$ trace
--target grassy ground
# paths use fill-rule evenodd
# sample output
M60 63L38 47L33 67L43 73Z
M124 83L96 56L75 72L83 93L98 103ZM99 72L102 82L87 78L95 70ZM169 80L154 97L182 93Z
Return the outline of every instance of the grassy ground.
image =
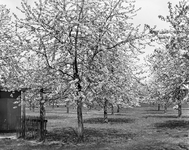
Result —
M48 120L47 127L48 132L47 135L46 140L44 143L33 141L26 141L19 139L12 139L8 138L0 139L0 150L189 150L189 109L184 108L182 118L177 118L177 111L171 108L170 107L165 115L163 111L157 111L157 107L141 107L130 109L122 109L120 113L116 113L113 115L109 115L109 123L107 124L103 123L103 112L96 110L89 110L91 111L84 110L85 141L84 143L77 143L77 134L76 130L77 126L76 114L76 110L71 109L69 114L66 114L65 108L59 108L47 108L46 115ZM27 115L39 115L38 111L32 112L28 110Z

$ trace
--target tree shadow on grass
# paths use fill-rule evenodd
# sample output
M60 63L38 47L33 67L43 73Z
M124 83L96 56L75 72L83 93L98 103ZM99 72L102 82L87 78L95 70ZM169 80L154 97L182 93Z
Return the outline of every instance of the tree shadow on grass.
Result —
M103 143L110 143L108 142L113 143L111 142L117 143L118 141L118 143L122 141L128 141L128 139L131 139L135 137L136 135L136 134L128 132L129 131L124 130L108 129L103 129L105 128L101 129L91 128L86 128L85 130L85 134L86 142L90 142Z
M147 116L143 116L143 118L178 118L177 115L145 115Z
M131 146L127 147L127 150L188 150L188 144L184 143L178 143L166 142L154 140L147 140L145 141L139 142L134 145L129 145Z
M154 126L158 129L168 128L171 129L180 128L185 129L189 129L189 121L183 120L168 120L170 121L166 121L162 123L156 123Z
M64 115L66 116L61 115L57 116L59 115L49 115L45 118L48 120L64 120L70 118L74 118L74 116L68 116Z
M73 129L75 128L71 128L72 127L68 128L57 128L53 130L48 132L46 136L46 139L49 141L60 141L66 143L75 143L77 140L77 135L75 130Z
M158 115L147 115L142 117L145 118L150 118L148 117L155 118L178 118L178 115L165 115L167 114L160 115L156 114ZM180 118L189 118L189 116L183 116Z
M131 114L126 113L116 113L113 115L118 116L127 116Z
M115 142L128 141L128 139L131 139L135 137L136 135L136 134L128 132L129 131L123 130L107 129L85 128L84 132L85 138L84 143L90 144L91 143L104 143ZM55 129L52 131L48 132L46 139L49 141L60 141L69 144L77 144L77 134L76 130L70 127L71 128L59 128Z
M135 119L127 118L108 118L108 122L112 124L116 124L129 123L134 123L135 121ZM84 123L95 124L103 124L104 122L104 118L88 118L90 119L86 119L85 118Z
M164 110L159 110L161 111L155 110L147 110L143 113L146 114L164 114Z

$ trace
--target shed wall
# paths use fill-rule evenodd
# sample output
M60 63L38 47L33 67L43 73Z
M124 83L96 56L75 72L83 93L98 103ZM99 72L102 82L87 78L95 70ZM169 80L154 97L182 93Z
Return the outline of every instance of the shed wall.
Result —
M19 121L21 117L21 113L20 98L19 99L20 92L13 92L15 93L10 92L0 91L0 131L14 131L18 125Z

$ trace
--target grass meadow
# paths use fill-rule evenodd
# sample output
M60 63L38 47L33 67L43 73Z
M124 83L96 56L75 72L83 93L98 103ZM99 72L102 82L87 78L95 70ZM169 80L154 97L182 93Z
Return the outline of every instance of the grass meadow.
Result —
M173 110L171 106L165 114L163 110L158 111L156 106L151 106L145 105L141 107L122 109L121 108L120 113L114 113L112 116L109 111L109 123L103 123L103 110L91 110L83 109L83 115L85 131L85 143L77 143L77 118L75 109L71 109L69 114L66 113L66 108L62 106L63 107L55 107L54 109L50 107L46 107L46 117L48 121L47 126L47 133L45 142L40 142L33 140L12 139L8 138L0 139L0 150L189 150L189 110L187 105L183 110L183 114L182 118L177 118L177 110ZM36 108L35 112L31 111L27 108L27 115L32 116L39 116L39 112Z

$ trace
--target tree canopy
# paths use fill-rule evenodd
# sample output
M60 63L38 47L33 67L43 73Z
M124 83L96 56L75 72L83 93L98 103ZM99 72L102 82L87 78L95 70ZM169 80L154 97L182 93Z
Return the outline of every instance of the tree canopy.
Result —
M107 100L112 104L120 103L136 105L139 101L135 98L140 96L140 92L136 87L141 87L140 77L136 75L137 65L136 67L137 56L147 43L146 38L146 31L139 33L139 27L135 27L130 21L137 12L134 2L125 0L86 0L69 0L58 1L46 0L44 1L40 0L32 7L23 1L20 10L26 17L20 18L15 15L16 20L12 23L6 13L2 13L2 17L7 18L4 22L6 30L2 27L1 31L8 31L3 33L3 39L1 48L3 56L1 61L5 64L1 68L4 72L4 86L8 88L16 89L27 88L33 90L31 97L36 95L42 89L49 99L58 98L68 99L77 104L78 126L78 136L83 139L82 104L86 102L90 103L99 99L102 103ZM8 10L4 8L2 12Z
M170 25L170 28L165 30L160 30L150 29L152 34L154 35L154 40L159 44L159 48L156 48L153 53L149 58L149 61L151 65L151 69L153 76L154 85L156 90L158 94L154 94L159 98L161 98L162 103L170 100L179 104L183 102L183 98L186 96L188 89L184 86L188 84L188 55L188 17L189 8L188 10L188 2L184 0L173 7L170 2L168 3L169 15L165 17L159 16L160 19L166 22Z

